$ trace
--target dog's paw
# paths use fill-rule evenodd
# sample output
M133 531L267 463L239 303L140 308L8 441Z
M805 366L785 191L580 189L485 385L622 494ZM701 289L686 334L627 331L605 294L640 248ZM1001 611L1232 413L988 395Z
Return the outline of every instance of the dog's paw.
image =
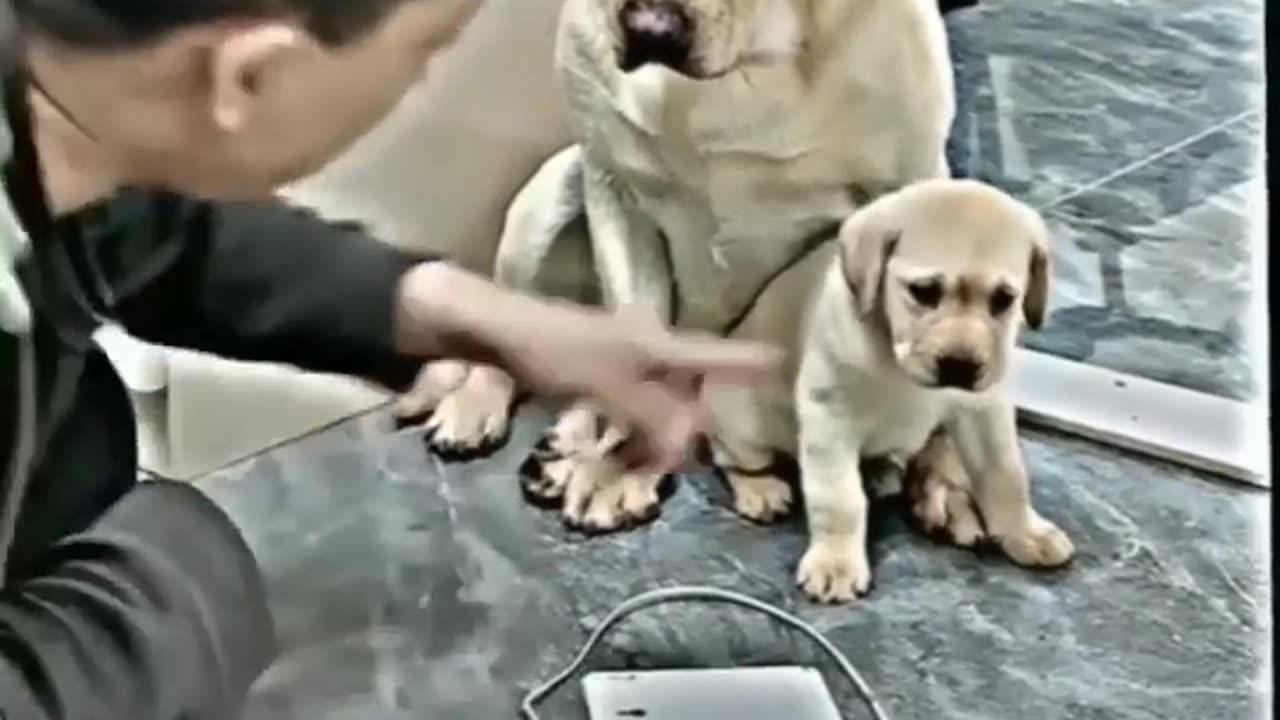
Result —
M799 564L796 575L796 583L811 600L824 603L846 603L866 594L871 586L872 573L864 544L853 538L828 538L812 541Z
M492 453L500 448L508 438L512 400L510 388L470 379L444 397L426 423L425 441L432 452L447 460L468 460Z
M723 473L733 492L734 509L737 514L751 521L764 524L776 522L788 517L792 512L794 501L794 493L790 484L775 476L767 474L746 474L726 469Z
M1052 569L1067 565L1075 556L1075 547L1068 535L1055 524L1033 512L1029 517L1014 530L1001 532L992 536L1002 550L1013 562L1024 567Z
M442 360L424 364L410 389L396 398L393 409L397 424L401 428L420 425L438 406L444 397L462 386L470 371L469 365L463 361L451 360Z
M589 460L579 464L566 490L563 511L563 519L568 527L590 534L598 534L627 529L650 522L659 515L661 504L658 490L662 477L657 475L618 472L617 464L608 460Z
M587 452L564 452L556 449L554 439L544 438L521 468L521 488L526 498L535 505L551 508L558 507L566 527L589 534L601 534L628 529L651 521L658 516L661 506L660 488L662 476L624 472L616 461Z
M909 512L922 532L939 541L966 548L973 548L986 539L987 535L981 516L969 491L950 482L943 476L932 474L920 480L911 490Z
M561 508L565 491L577 462L576 453L560 447L555 434L547 433L540 438L518 471L521 490L527 501L538 506L548 509Z

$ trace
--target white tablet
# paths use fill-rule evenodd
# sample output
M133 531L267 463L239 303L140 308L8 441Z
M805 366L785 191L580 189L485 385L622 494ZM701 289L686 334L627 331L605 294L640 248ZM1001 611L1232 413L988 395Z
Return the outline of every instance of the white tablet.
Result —
M821 674L815 668L795 666L611 672L592 673L584 677L582 684L590 720L840 720L840 715Z

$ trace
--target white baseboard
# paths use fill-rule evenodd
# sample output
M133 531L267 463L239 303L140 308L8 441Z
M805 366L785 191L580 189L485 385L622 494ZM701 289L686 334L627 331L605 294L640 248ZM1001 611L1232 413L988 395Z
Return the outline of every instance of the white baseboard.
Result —
M1268 432L1269 410L1263 403L1248 404L1030 350L1019 349L1014 370L1014 392L1020 416L1028 424L1042 426L1202 470L1259 487L1270 488Z
M372 409L388 401L388 393L350 378L307 373L282 365L233 362L197 353L173 350L169 354L166 423L168 472L178 479L191 479L322 428L338 420Z

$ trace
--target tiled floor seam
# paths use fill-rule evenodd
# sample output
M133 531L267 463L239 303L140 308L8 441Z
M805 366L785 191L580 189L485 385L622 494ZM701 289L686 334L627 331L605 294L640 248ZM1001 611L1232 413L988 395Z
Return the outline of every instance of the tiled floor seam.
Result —
M1259 109L1250 109L1222 121L1118 169L1096 180L1076 188L1042 205L1038 210L1044 213L1082 195L1099 189L1153 164L1204 139L1248 120L1259 113Z

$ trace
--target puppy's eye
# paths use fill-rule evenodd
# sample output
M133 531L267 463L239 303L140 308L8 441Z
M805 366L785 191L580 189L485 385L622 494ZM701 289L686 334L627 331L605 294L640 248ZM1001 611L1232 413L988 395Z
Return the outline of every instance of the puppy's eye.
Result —
M908 284L907 289L913 301L922 306L928 308L936 307L942 299L943 290L941 281L934 279L913 282Z
M1006 287L1000 287L993 291L990 298L990 311L993 316L1000 316L1007 312L1012 306L1017 297L1014 291Z

